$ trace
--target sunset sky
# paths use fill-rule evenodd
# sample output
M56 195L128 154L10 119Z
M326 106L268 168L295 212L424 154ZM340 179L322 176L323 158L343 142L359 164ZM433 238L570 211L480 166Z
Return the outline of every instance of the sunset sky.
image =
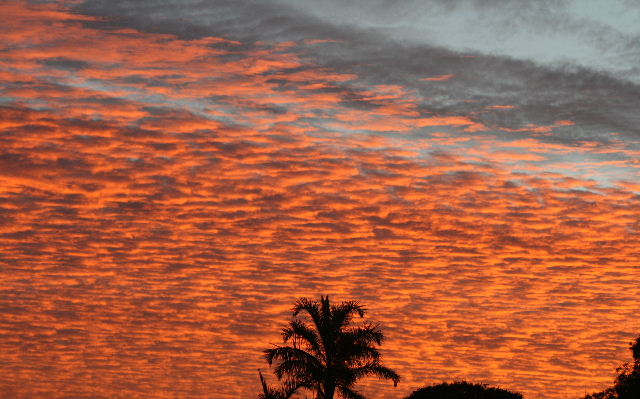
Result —
M356 386L371 399L400 399L423 385L462 379L522 392L527 399L573 399L611 385L617 366L631 358L627 344L640 333L640 3L629 0L518 1L478 0L99 0L45 1L1 0L0 17L0 399L250 399L260 393L259 368L273 385L277 382L261 352L277 342L296 298L330 295L332 301L358 300L368 308L367 316L384 329L383 363L402 375L400 385L366 378Z

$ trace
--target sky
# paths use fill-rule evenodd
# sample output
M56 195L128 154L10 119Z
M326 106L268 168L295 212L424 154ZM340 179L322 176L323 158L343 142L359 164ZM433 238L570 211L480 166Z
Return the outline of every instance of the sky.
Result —
M397 388L387 381L364 379L356 386L371 399L402 398L421 386L460 379L518 390L528 399L574 399L612 385L616 367L631 359L627 344L639 334L640 235L640 4L624 0L599 1L391 0L113 0L27 1L3 0L0 4L0 389L3 398L98 399L137 398L254 399L260 391L258 368L273 385L277 382L261 352L279 342L296 298L329 295L332 301L359 300L384 331L383 362L403 377Z

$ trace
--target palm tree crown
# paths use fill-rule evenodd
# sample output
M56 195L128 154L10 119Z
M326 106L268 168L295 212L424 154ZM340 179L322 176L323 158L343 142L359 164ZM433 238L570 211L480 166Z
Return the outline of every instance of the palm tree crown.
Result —
M315 393L317 399L333 399L336 390L344 399L365 399L363 395L352 388L356 381L362 377L371 375L392 380L395 386L401 380L396 372L380 364L381 355L375 345L381 345L384 336L379 326L368 322L358 325L352 325L353 315L364 316L365 308L357 302L346 301L337 306L331 305L328 297L321 296L320 302L304 298L298 299L293 308L293 318L282 331L283 342L291 346L278 346L264 351L267 362L271 365L276 360L275 374L280 379L286 375L288 385L308 389ZM309 315L310 321L297 317L303 312Z

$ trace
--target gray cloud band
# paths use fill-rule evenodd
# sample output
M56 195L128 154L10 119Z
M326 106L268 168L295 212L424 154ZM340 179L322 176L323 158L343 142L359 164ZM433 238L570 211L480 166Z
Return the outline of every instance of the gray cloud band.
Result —
M574 65L542 65L533 60L458 51L429 44L393 40L384 30L332 23L327 17L321 18L305 11L305 3L298 7L276 2L230 1L171 1L159 3L154 1L125 1L105 2L90 0L79 6L83 12L110 17L112 22L145 31L169 33L185 38L221 36L242 41L246 46L258 41L280 41L314 39L328 39L337 41L313 46L308 54L314 61L340 72L355 72L359 77L358 83L370 85L385 84L398 84L411 89L422 98L423 112L444 115L468 115L493 130L520 129L529 125L549 125L558 120L571 120L576 124L555 130L553 135L542 139L551 142L573 143L577 140L589 140L607 144L613 132L619 134L616 139L626 139L630 145L637 144L640 101L640 87L613 74ZM547 9L543 6L525 8L522 13L536 15ZM511 105L515 110L486 111L488 106ZM448 81L423 81L425 77L453 75ZM376 2L375 12L379 12L384 2ZM475 2L477 8L487 2Z

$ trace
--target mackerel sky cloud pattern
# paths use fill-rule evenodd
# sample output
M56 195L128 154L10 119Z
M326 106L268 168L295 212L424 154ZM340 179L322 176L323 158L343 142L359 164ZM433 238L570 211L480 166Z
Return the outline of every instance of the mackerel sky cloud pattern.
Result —
M600 64L586 56L562 61L551 52L537 62L510 47L459 46L460 37L438 43L440 35L425 36L409 10L417 3L374 1L365 13L337 15L364 5L359 1L313 3L281 1L91 1L5 1L0 4L0 307L0 393L7 398L248 398L259 393L258 367L269 373L260 351L276 341L296 297L325 295L362 301L389 336L383 348L386 363L404 377L399 387L373 380L362 381L361 390L372 397L401 398L421 385L460 378L519 390L528 398L573 398L609 385L616 366L627 359L626 343L639 334L640 258L640 119L640 82L633 67L639 49L624 19L596 20L573 2L559 2L546 13L536 6L503 10L514 14L516 37L533 21L567 20L550 37L573 37L575 26L605 42L619 39ZM433 2L418 9L428 19L431 11L445 19L498 14L494 2ZM632 13L640 11L622 0L612 8ZM381 10L385 4L396 7L389 16Z

